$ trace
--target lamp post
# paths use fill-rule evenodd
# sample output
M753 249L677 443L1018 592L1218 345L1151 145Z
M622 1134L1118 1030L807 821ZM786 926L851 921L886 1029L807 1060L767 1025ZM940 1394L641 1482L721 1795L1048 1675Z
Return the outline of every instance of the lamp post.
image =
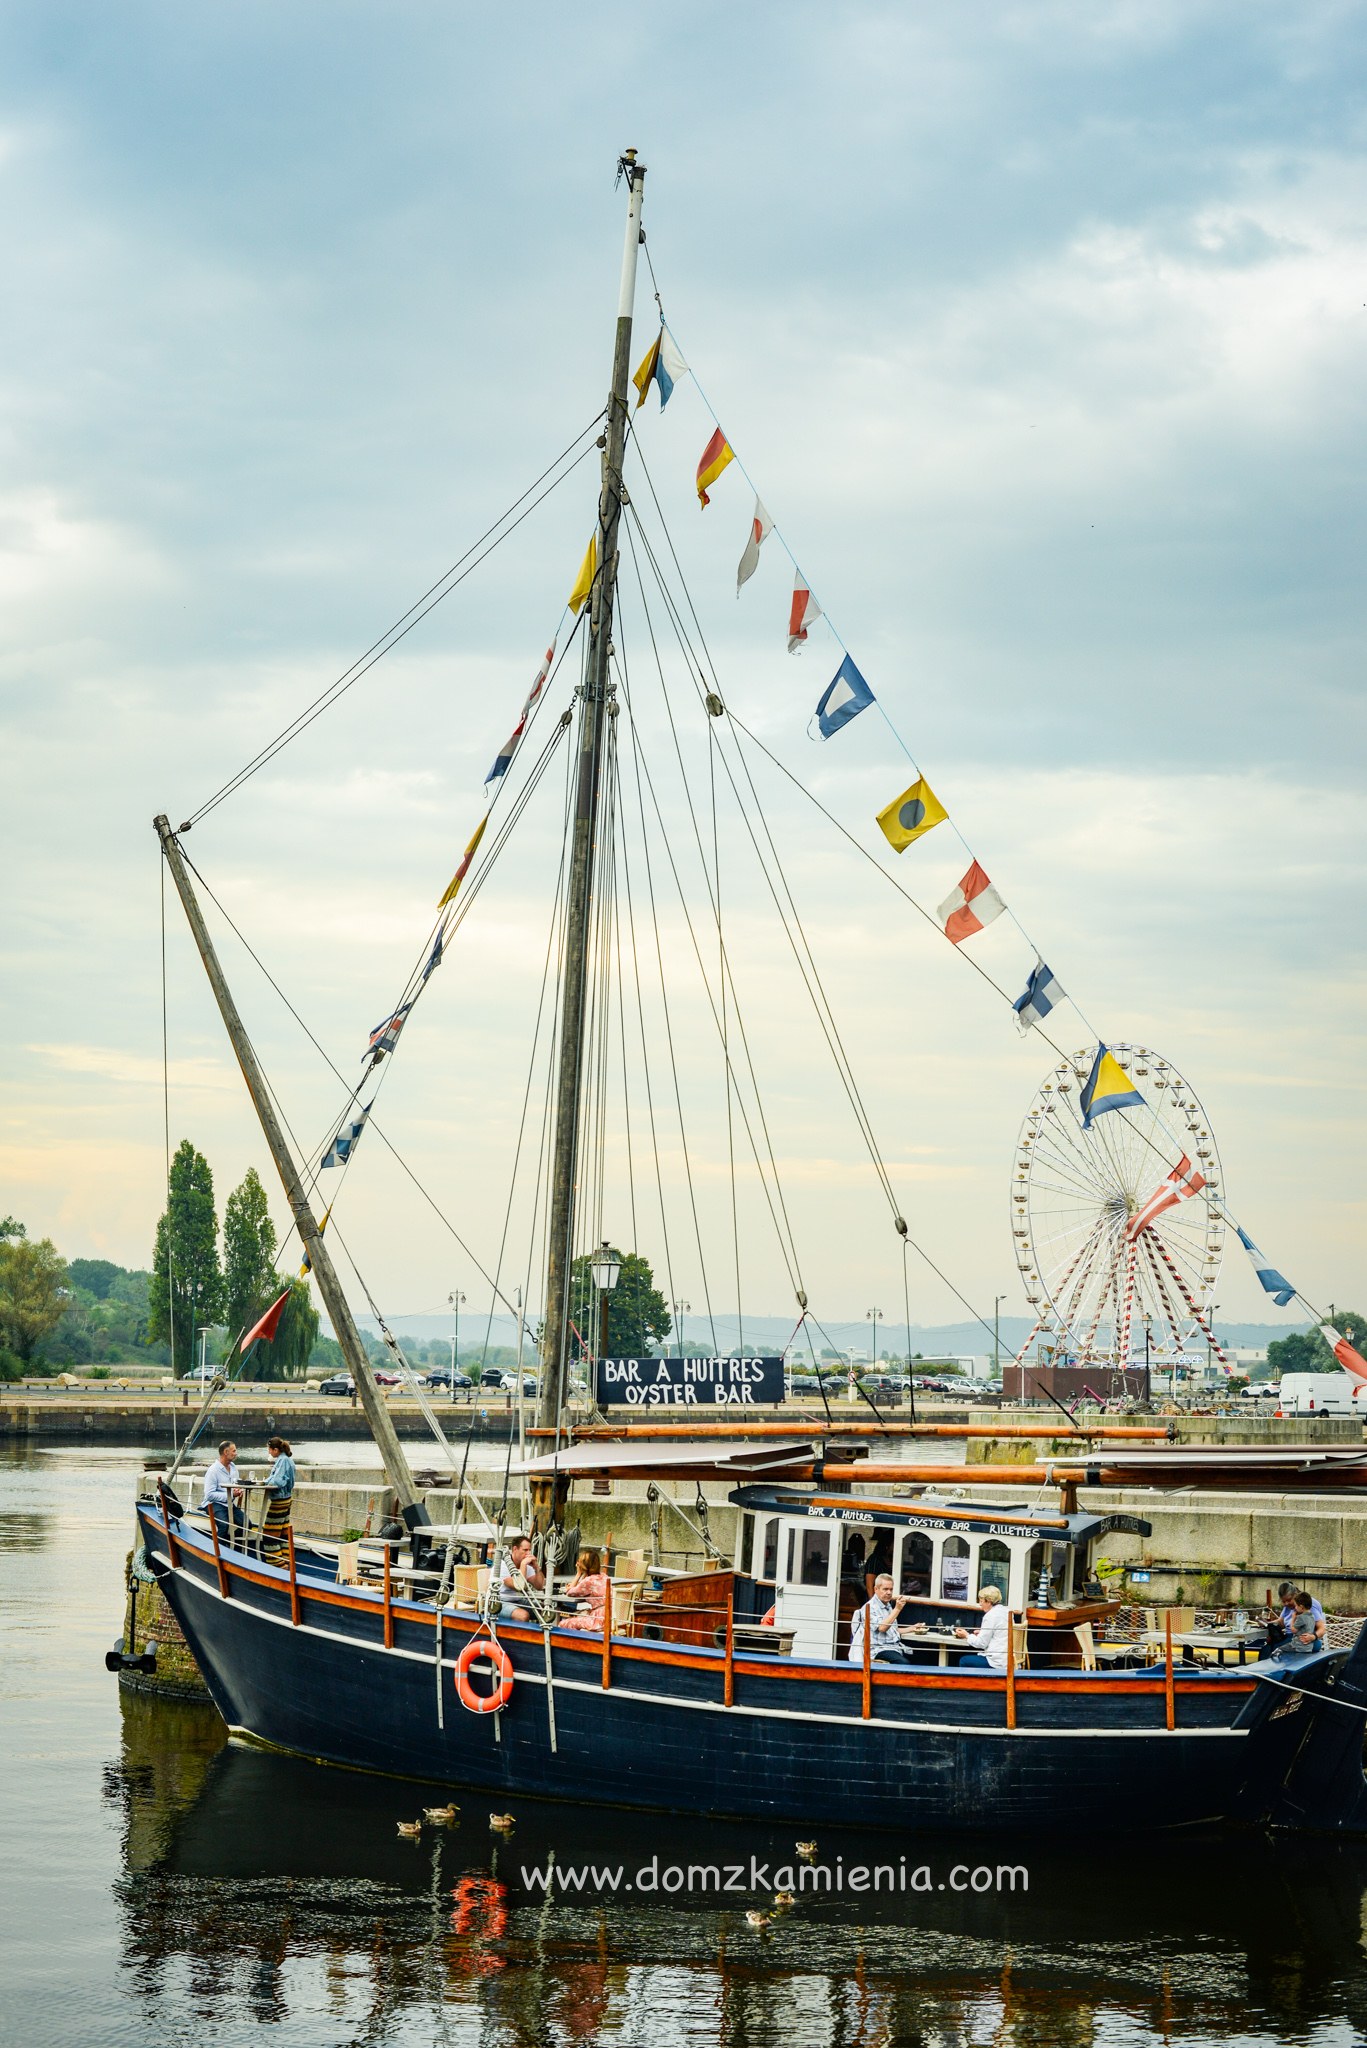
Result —
M609 1296L618 1283L621 1269L621 1259L605 1240L589 1262L590 1275L599 1295L600 1307L599 1330L599 1361L607 1356L609 1313Z
M679 1299L672 1304L681 1356L685 1355L683 1333L683 1316L691 1310L691 1303L686 1300Z
M1000 1305L1007 1297L1001 1294L994 1296L994 1333L993 1374L994 1380L1000 1377Z
M448 1295L448 1301L454 1312L454 1333L451 1341L452 1352L449 1393L451 1406L455 1404L456 1392L455 1383L458 1361L459 1315L461 1305L467 1298L458 1290Z
M877 1350L877 1332L878 1324L883 1312L876 1307L866 1312L866 1318L872 1321L872 1365L876 1370L878 1357Z

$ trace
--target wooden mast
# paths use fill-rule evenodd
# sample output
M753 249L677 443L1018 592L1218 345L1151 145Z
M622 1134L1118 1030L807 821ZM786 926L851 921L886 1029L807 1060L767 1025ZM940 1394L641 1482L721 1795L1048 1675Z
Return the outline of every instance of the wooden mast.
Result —
M175 835L164 813L154 820L165 857L281 1181L336 1338L355 1383L369 1428L378 1446L389 1485L396 1494L403 1519L410 1530L430 1526L430 1518L421 1499L338 1276L317 1223L253 1049L243 1025L206 926Z
M598 575L590 600L589 646L580 708L577 786L568 887L564 970L548 1229L548 1253L538 1426L557 1432L563 1411L570 1327L570 1289L578 1166L589 948L603 757L609 717L609 663L618 564L617 541L623 495L622 470L627 427L632 322L645 169L627 149L618 166L630 184L611 380L602 455L597 532ZM559 1504L548 1481L536 1481L532 1487L538 1522L558 1514Z

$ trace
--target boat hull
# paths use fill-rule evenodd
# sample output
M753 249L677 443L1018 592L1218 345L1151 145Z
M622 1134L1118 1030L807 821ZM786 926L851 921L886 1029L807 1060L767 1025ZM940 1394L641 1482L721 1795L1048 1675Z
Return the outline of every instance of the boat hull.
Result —
M533 1627L499 1628L516 1671L511 1699L501 1715L470 1713L456 1698L455 1658L480 1627L474 1614L445 1611L439 1667L434 1609L394 1600L387 1623L380 1595L299 1577L292 1594L288 1575L228 1551L218 1561L185 1524L167 1534L155 1509L139 1509L149 1559L222 1714L234 1733L330 1764L491 1791L739 1818L861 1824L936 1834L1106 1824L1144 1830L1265 1817L1302 1744L1316 1701L1237 1674L1176 1682L1172 1731L1161 1675L1121 1679L1078 1673L1019 1674L1012 1711L996 1674L925 1671L874 1674L866 1714L862 1673L856 1669L770 1658L733 1661L728 1706L725 1658L718 1652L614 1638L605 1687L601 1638L554 1631L548 1641Z

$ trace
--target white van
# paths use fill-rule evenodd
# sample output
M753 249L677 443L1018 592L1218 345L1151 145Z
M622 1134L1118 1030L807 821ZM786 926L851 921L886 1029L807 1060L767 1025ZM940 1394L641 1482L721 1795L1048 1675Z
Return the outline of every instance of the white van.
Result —
M1324 1373L1283 1375L1276 1413L1281 1416L1324 1414L1335 1416L1367 1416L1367 1385L1341 1370Z

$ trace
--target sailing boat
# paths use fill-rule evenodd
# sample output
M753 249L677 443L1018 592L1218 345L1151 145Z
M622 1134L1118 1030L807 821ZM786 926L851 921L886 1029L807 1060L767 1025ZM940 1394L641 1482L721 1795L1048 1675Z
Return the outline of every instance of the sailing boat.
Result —
M737 1553L715 1570L610 1584L600 1632L566 1628L553 1596L530 1593L524 1618L457 1557L462 1540L497 1556L507 1529L435 1529L394 1428L318 1217L207 928L178 831L157 817L162 849L405 1526L412 1562L396 1571L390 1543L378 1581L343 1583L336 1562L293 1545L275 1562L259 1543L184 1510L165 1481L136 1509L147 1559L233 1735L331 1763L450 1784L697 1813L958 1831L1020 1827L1175 1826L1237 1818L1367 1826L1357 1713L1367 1701L1367 1651L1339 1649L1300 1659L1294 1674L1261 1656L1228 1667L1177 1661L1169 1636L1159 1660L1097 1668L1087 1637L1113 1610L1094 1574L1098 1546L1113 1529L1148 1530L1137 1518L1079 1509L1080 1485L1173 1479L1159 1448L1105 1449L991 1475L1014 1489L1034 1476L1058 1491L1049 1508L945 1497L942 1470L868 1460L868 1438L918 1426L813 1424L637 1435L567 1428L567 1377L575 1336L572 1289L592 1021L592 946L616 703L611 669L635 289L646 169L629 150L619 164L629 193L621 273L567 817L562 976L547 1217L538 1454L523 1461L548 1581L564 1555L566 1507L575 1481L612 1476L724 1480L740 1513ZM887 1572L916 1625L910 1662L875 1657L872 1626L855 1623L874 1573ZM1361 1453L1290 1452L1250 1469L1263 1483L1361 1476ZM1010 1616L1004 1663L963 1665L964 1627L991 1586ZM404 1006L381 1028L394 1042Z

